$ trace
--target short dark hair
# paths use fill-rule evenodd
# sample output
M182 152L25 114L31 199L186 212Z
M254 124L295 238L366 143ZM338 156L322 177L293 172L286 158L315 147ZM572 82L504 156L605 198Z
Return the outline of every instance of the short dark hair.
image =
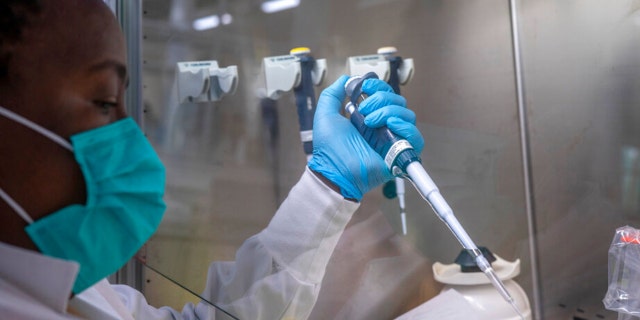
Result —
M41 0L0 0L0 79L5 78L8 73L8 68L12 53L5 48L9 44L20 41L24 26L28 24L29 17L37 13L41 10Z

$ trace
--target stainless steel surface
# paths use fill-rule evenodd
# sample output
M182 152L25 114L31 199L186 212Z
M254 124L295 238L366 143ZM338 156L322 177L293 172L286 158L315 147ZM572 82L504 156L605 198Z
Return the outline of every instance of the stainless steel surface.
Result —
M532 293L531 297L533 308L533 314L536 320L541 319L542 311L539 277L538 254L536 234L536 221L535 216L532 174L528 118L524 99L525 93L523 78L521 55L521 50L519 38L518 8L517 6L518 0L510 0L511 27L515 74L517 97L518 119L520 131L520 141L522 153L522 159L525 207L526 211L529 236L529 255L531 263Z
M623 149L640 147L640 112L637 86L640 79L640 38L638 20L639 1L522 1L520 7L520 30L527 112L528 116L535 201L535 209L543 319L566 319L574 315L593 320L599 313L610 318L611 313L602 311L602 302L607 286L607 251L616 228L628 224L638 226L640 209L635 205L625 209L623 201L623 176L635 174L623 170ZM638 199L637 188L631 197Z
M639 1L518 0L517 15L511 15L510 2L495 0L444 1L432 0L404 0L302 1L298 8L267 15L260 11L258 1L147 0L143 1L145 129L168 168L167 213L158 233L148 245L148 263L197 293L202 290L209 261L231 260L242 241L262 229L303 170L306 161L298 141L293 95L285 95L269 108L261 107L255 91L260 85L260 62L263 57L288 53L291 48L303 45L312 48L315 57L327 59L328 73L323 88L343 73L347 56L370 53L378 47L392 45L414 60L417 73L403 91L426 141L423 162L458 216L472 238L507 260L521 259L523 270L518 278L541 319L570 319L575 315L590 319L614 319L601 306L607 279L607 249L616 226L640 223L640 195L632 188L640 178L633 156L640 146L640 78ZM441 286L430 278L431 262L452 262L460 245L429 210L414 190L406 190L408 236L402 237L396 201L383 198L379 189L367 195L339 243L311 319L391 318L437 294ZM176 105L172 91L176 61L214 59L222 66L239 65L240 80L236 95L210 105ZM179 308L194 297L165 287L163 280L148 275L144 285L150 302ZM233 23L199 33L191 28L192 19L225 11L233 15ZM391 266L407 268L391 274L382 271ZM362 293L384 292L364 300ZM526 148L528 144L530 161L527 165Z

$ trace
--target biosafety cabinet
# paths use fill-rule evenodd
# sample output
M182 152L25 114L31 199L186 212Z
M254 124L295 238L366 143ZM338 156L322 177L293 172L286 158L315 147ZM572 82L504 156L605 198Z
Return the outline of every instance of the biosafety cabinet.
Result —
M294 89L297 73L286 73L292 83L271 96L265 93L265 57L291 56L293 48L306 47L317 61L324 60L323 76L312 86L314 97L341 75L350 73L348 58L378 54L379 48L395 46L397 56L412 59L412 75L400 88L426 141L422 161L472 239L507 261L520 261L520 273L514 278L525 291L534 319L617 319L617 314L604 309L602 301L608 287L607 252L617 227L640 224L640 1L469 0L465 1L419 0L135 0L109 2L121 21L128 41L131 82L128 99L129 108L162 158L167 170L166 213L160 228L142 252L149 269L134 262L118 274L118 281L132 283L143 290L150 304L181 309L187 302L199 303L210 261L231 261L243 241L262 230L304 170L308 159L303 149ZM404 216L401 220L397 188L385 185L368 193L341 237L330 262L311 319L393 319L434 298L445 285L434 278L434 263L452 264L462 247L409 183L404 194ZM205 61L215 61L216 65L187 65Z

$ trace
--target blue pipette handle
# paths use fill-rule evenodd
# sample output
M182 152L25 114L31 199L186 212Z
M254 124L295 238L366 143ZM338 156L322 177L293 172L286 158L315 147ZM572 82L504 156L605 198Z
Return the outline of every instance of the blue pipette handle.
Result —
M316 105L316 101L312 77L312 73L315 63L315 59L310 56L300 56L301 76L301 84L294 88L294 92L296 103L301 135L304 150L305 154L310 155L313 153L313 148L311 134L313 127L313 121Z
M360 77L354 77L349 80L345 86L345 90L353 107L348 110L351 113L350 120L370 146L379 154L384 158L385 162L394 175L401 175L406 172L406 167L411 163L416 161L420 162L420 157L407 140L396 135L386 127L375 128L371 128L365 125L364 120L364 116L358 111L357 107L360 101L364 96L362 90L362 83L367 79L377 79L377 74L370 72Z

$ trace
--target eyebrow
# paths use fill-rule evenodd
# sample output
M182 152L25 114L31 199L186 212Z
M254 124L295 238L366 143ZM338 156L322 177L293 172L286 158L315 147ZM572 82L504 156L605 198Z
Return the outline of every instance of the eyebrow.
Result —
M114 70L122 82L123 82L126 88L129 84L129 79L126 66L122 63L116 60L109 59L92 65L89 69L90 72L98 72L106 69L110 69Z

